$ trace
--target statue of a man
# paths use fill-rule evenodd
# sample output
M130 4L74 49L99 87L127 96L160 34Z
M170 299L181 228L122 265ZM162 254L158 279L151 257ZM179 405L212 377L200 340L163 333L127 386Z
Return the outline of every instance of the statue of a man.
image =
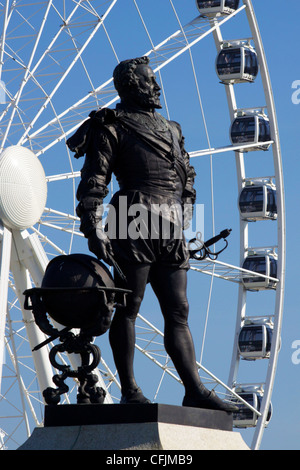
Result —
M121 403L150 403L136 383L134 374L135 322L143 298L146 285L149 281L160 303L165 324L164 337L165 347L186 389L182 405L230 411L237 409L232 405L224 402L203 386L198 373L195 357L193 340L188 325L188 312L189 308L186 292L189 255L183 233L180 211L170 211L169 215L160 214L154 227L150 216L163 204L168 207L191 207L197 197L193 187L195 172L189 161L189 156L185 149L180 125L164 118L154 110L161 108L160 89L147 56L122 62L114 69L114 83L120 97L120 102L115 109L102 109L92 112L89 118L67 142L70 149L76 153L76 157L86 155L77 194L78 201L77 212L81 220L81 229L88 241L89 249L100 259L110 264L112 255L126 276L126 281L115 271L116 286L133 290L128 297L126 307L116 307L109 334L110 342L122 389ZM101 230L102 202L108 192L107 188L113 173L116 177L120 189L113 197L111 204L116 212L117 226L124 207L120 201L126 197L127 216L133 206L146 208L146 217L136 219L133 214L128 219L128 225L135 221L141 236L118 236L118 225L113 231L117 236L108 237L110 231ZM169 235L164 237L163 223L165 218L169 219Z

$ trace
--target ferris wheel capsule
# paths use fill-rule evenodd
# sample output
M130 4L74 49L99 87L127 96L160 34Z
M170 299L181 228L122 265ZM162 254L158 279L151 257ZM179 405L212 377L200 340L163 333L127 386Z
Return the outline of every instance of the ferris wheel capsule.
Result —
M260 411L264 393L261 386L253 385L240 385L235 388L235 392L255 409L259 412ZM255 427L257 423L258 419L258 415L254 411L247 407L244 403L238 401L234 404L238 405L239 411L233 413L233 426L237 428L246 428ZM265 425L267 426L272 418L273 408L271 402L270 404Z
M248 43L244 41L234 41L232 42L224 42L222 48L217 57L216 62L216 72L222 83L228 84L229 83L233 83L253 82L258 75L259 67L257 55L255 49Z
M266 182L262 180L260 181L247 181L239 196L239 209L242 219L251 221L264 220L268 219L273 220L277 220L277 211L276 188L272 182Z
M239 6L239 0L196 0L197 7L202 15L213 16L218 16L223 15L230 14L237 10Z
M244 321L241 328L238 341L238 346L239 354L246 360L253 360L269 358L270 356L271 347L273 332L273 322L268 318L249 318Z
M253 143L253 147L248 147L245 152L260 150L268 150L271 144L266 142L271 142L271 133L269 119L261 110L252 109L254 110L244 110L238 111L236 116L231 125L230 132L230 138L233 145L244 144L249 144Z
M264 277L257 275L252 275L247 273L243 273L242 277L242 281L245 288L251 290L255 290L255 291L267 289L275 289L277 284L276 275L277 277L277 254L273 251L267 250L263 250L253 251L249 251L248 255L244 261L242 268L246 270L254 273L263 275Z

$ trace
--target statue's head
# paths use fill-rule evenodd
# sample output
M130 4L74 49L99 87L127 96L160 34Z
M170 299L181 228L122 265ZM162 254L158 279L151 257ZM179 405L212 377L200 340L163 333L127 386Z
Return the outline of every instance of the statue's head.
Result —
M115 69L113 75L115 88L118 92L122 102L145 110L149 110L157 108L161 108L160 97L160 88L156 80L155 74L149 64L149 57L141 57L134 59L126 60L119 63Z

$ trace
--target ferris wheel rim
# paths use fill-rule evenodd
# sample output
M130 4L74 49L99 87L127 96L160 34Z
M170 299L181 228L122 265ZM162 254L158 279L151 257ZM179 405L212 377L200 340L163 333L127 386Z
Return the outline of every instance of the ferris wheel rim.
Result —
M275 318L275 323L274 328L276 337L272 339L270 366L266 380L266 387L262 404L263 411L258 424L253 440L253 448L256 449L260 446L270 404L275 378L276 370L280 348L281 335L283 311L283 302L285 278L285 243L285 213L284 190L281 150L276 112L271 82L261 37L253 6L251 0L243 0L247 8L247 14L260 60L262 71L261 70L264 85L269 117L271 125L274 142L273 147L273 153L277 196L278 220L277 224L278 264L277 273L279 281L276 291Z
M261 407L261 413L258 419L252 442L252 447L255 451L260 447L264 430L266 426L272 395L280 346L282 322L285 270L285 219L284 190L282 164L281 152L277 119L272 87L268 68L259 28L251 0L243 0L256 52L258 54L260 69L271 128L273 156L275 173L274 177L276 184L276 193L278 190L277 221L277 245L278 267L277 274L276 299L274 315L274 326L268 371L264 385ZM237 373L238 353L238 339L241 328L242 320L246 318L246 290L241 282L239 289L236 328L231 367L228 384L234 386ZM242 267L248 249L248 232L247 228L248 222L240 218L240 262ZM244 186L246 179L243 157L243 147L236 153L237 175L239 193ZM228 107L232 122L237 109L233 85L226 85ZM215 39L217 50L220 50L220 39L216 32Z

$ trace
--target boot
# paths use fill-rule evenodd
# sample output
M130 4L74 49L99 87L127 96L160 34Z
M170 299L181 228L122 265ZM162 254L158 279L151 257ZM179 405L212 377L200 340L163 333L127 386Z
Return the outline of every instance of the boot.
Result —
M149 404L152 402L144 396L141 389L139 387L135 389L130 389L123 393L120 402L120 404Z
M216 395L215 391L208 391L204 386L200 391L200 389L192 394L186 394L183 399L182 406L194 407L199 408L216 410L229 412L233 413L239 411L238 407L231 403L227 403L223 401Z

